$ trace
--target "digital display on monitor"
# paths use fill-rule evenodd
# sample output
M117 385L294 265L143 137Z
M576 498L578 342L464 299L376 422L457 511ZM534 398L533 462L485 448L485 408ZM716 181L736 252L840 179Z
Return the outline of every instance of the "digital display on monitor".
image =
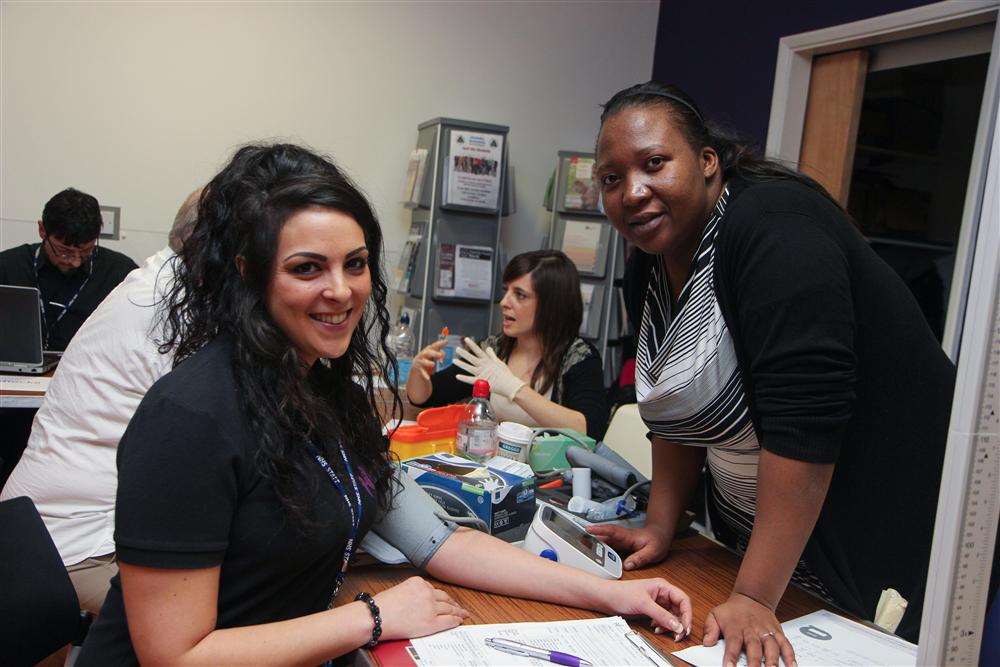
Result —
M557 535L576 548L599 565L603 565L603 549L598 541L577 524L551 508L546 508L542 516L543 522Z

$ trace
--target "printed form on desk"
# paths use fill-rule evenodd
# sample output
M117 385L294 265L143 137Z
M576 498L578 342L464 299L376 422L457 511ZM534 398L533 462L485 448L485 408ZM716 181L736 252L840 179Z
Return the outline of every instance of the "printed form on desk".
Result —
M917 646L898 637L875 630L824 610L815 612L782 624L782 629L794 650L797 664L801 667L879 666L888 667L912 667L916 666ZM714 667L722 664L724 653L724 641L720 640L714 647L694 646L672 654L698 667ZM747 660L745 654L741 654L737 667L747 667Z
M596 667L669 667L669 663L628 626L622 618L617 616L595 619L548 622L537 622L462 626L430 636L411 640L411 644L421 667L480 667L547 664L531 658L516 656L487 647L485 639L494 637L508 639L546 650L559 651L590 661Z

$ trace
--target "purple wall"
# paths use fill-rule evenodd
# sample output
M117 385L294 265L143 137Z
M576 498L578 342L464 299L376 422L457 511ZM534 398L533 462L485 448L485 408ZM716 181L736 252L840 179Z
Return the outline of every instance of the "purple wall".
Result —
M725 122L762 145L766 138L770 110L778 42L781 37L930 4L927 0L756 0L744 2L711 2L684 0L661 0L653 70L653 79L678 85L694 97L708 117Z

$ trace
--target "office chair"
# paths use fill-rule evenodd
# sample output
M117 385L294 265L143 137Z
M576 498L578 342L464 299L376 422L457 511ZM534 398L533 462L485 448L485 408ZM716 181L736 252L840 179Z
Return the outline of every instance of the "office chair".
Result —
M0 591L0 664L17 666L34 664L69 643L81 640L89 627L90 615L81 613L78 598L57 550L37 510L29 498L19 497L0 503Z
M613 415L603 440L605 444L629 462L648 478L652 477L651 445L646 436L648 430L639 413L637 403L620 405Z

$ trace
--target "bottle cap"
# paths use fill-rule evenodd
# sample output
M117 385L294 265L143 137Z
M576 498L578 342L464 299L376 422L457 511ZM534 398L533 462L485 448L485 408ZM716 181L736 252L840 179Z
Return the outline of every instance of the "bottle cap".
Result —
M491 393L489 382L485 380L475 380L473 385L472 394L473 398L489 398Z
M405 313L402 313L399 320L401 324L408 325L410 324L410 317L408 313L404 312Z

